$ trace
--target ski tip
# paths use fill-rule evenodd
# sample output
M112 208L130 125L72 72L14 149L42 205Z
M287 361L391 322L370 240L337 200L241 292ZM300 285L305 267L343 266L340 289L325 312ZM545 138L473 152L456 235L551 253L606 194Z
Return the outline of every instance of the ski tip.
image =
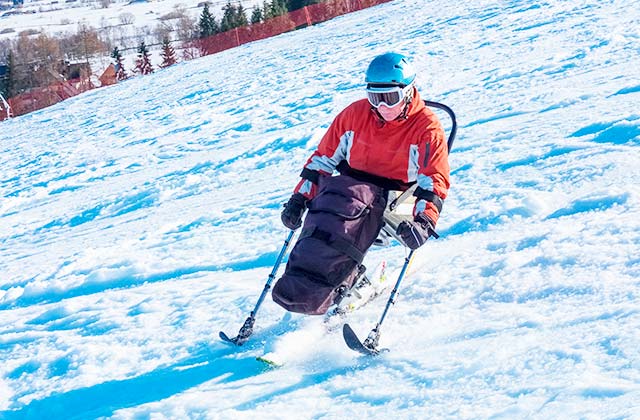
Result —
M219 338L224 342L228 344L237 345L239 345L236 339L233 339L227 336L224 332L220 331L219 334Z
M348 323L344 323L346 324L343 324L343 335L350 335L355 336L357 337L355 333Z
M372 348L365 346L363 342L358 338L356 334L353 330L348 324L343 324L343 337L347 345L350 349L360 353L364 355L371 356L376 356L389 350L385 348L383 349Z
M256 360L264 364L267 369L275 369L283 367L283 363L280 363L275 361L271 359L266 356L259 356L255 358L257 359Z
M343 326L343 337L345 342L350 349L359 352L363 354L368 354L369 352L367 348L363 344L357 336L357 335L354 331L350 326L350 325L345 323Z

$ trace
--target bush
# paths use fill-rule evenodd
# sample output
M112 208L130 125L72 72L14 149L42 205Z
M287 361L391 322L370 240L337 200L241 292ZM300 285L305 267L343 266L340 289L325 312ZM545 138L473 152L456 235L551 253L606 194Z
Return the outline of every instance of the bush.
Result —
M135 16L132 13L126 12L119 15L119 19L121 23L121 24L126 25L133 24L135 20Z
M159 17L158 19L162 21L178 19L184 16L184 12L179 10L175 10Z
M28 36L40 34L40 31L35 29L30 29L26 30L19 32L19 36Z

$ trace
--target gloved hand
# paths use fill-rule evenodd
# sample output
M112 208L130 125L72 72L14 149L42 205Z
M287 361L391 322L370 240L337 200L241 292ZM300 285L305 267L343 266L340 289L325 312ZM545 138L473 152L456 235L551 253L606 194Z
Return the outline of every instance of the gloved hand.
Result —
M400 223L396 230L397 233L408 247L414 250L420 247L427 241L430 236L436 236L432 221L423 213L419 213L414 218L414 222L404 221Z
M288 228L294 230L299 228L302 224L302 217L306 209L307 198L302 193L294 193L286 204L284 204L284 208L281 214L282 223Z

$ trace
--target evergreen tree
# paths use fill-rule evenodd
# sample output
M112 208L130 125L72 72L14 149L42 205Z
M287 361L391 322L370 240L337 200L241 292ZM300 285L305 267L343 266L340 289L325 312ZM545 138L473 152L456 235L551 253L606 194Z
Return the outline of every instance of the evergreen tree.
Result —
M220 27L220 32L225 32L236 27L237 27L236 22L236 7L231 4L230 0L228 0L227 4L223 8L223 16L221 20Z
M0 93L2 93L5 98L9 98L16 95L17 93L15 90L15 68L16 64L13 51L9 50L6 56L6 64L7 70L5 75L3 79L0 79Z
M276 16L284 15L284 14L288 13L288 7L287 5L288 1L286 0L273 0L273 2L276 12Z
M114 47L111 56L114 60L115 69L116 73L116 80L121 81L126 79L130 76L128 76L124 67L122 55L119 50L118 47Z
M253 11L251 17L251 24L255 24L259 23L263 21L263 13L262 8L258 7L259 6L254 6Z
M273 17L271 14L270 2L266 2L266 0L263 4L262 12L263 18L264 22L265 21Z
M292 11L297 10L309 5L316 4L320 2L320 0L289 0L287 6L289 11Z
M265 20L273 18L287 13L287 0L273 0L270 2L264 2L264 18Z
M245 9L244 8L240 2L238 6L236 9L236 21L237 27L247 26L249 24Z
M291 11L299 9L307 5L307 0L289 0L288 5L288 10Z
M199 38L205 38L220 32L220 28L219 28L214 16L210 12L209 8L208 3L205 3L203 9L198 25Z
M163 68L169 67L177 62L175 51L171 45L169 39L165 37L162 44L162 57L163 61L160 67Z
M154 71L150 61L149 52L146 46L144 41L142 41L138 49L138 57L136 61L136 71L140 74L144 75L152 73Z

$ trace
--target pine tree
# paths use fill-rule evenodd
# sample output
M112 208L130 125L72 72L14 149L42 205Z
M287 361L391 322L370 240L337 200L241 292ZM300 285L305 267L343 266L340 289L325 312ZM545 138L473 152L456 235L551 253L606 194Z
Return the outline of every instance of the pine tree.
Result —
M272 0L274 1L264 3L264 18L265 20L273 18L287 13L287 9L286 0Z
M275 6L276 10L276 16L278 16L283 15L288 13L287 2L287 0L274 0L273 2Z
M209 8L208 3L205 3L203 9L198 25L199 34L199 38L205 38L213 35L220 32L220 28L219 28L214 16L210 12Z
M221 20L220 27L220 32L225 32L236 27L237 27L236 22L236 8L231 4L230 0L228 0L227 4L223 8L223 16Z
M289 0L287 6L289 11L292 11L300 9L306 6L316 4L320 2L320 0Z
M160 66L161 68L165 68L171 66L177 62L175 51L171 45L169 39L165 37L162 44L162 53L161 55L163 60Z
M307 1L305 0L289 0L288 5L288 10L291 11L299 9L305 6L306 6Z
M5 98L9 98L15 95L18 92L15 92L15 73L15 65L16 65L13 51L9 50L6 56L6 65L7 71L3 79L4 80L0 80L0 93L2 93Z
M128 76L124 67L122 55L119 50L118 47L114 47L111 56L114 60L115 69L116 73L116 80L121 81L126 79L130 76Z
M255 24L259 23L263 21L263 13L262 8L258 7L259 6L254 6L253 11L251 17L251 24Z
M237 27L247 26L249 24L245 9L244 8L240 2L238 6L236 9L236 21Z
M143 40L138 49L138 57L136 61L136 71L140 74L144 75L152 73L154 71L150 61L149 52Z
M266 0L263 4L262 12L263 18L264 22L265 21L272 18L271 11L270 2L266 2Z

